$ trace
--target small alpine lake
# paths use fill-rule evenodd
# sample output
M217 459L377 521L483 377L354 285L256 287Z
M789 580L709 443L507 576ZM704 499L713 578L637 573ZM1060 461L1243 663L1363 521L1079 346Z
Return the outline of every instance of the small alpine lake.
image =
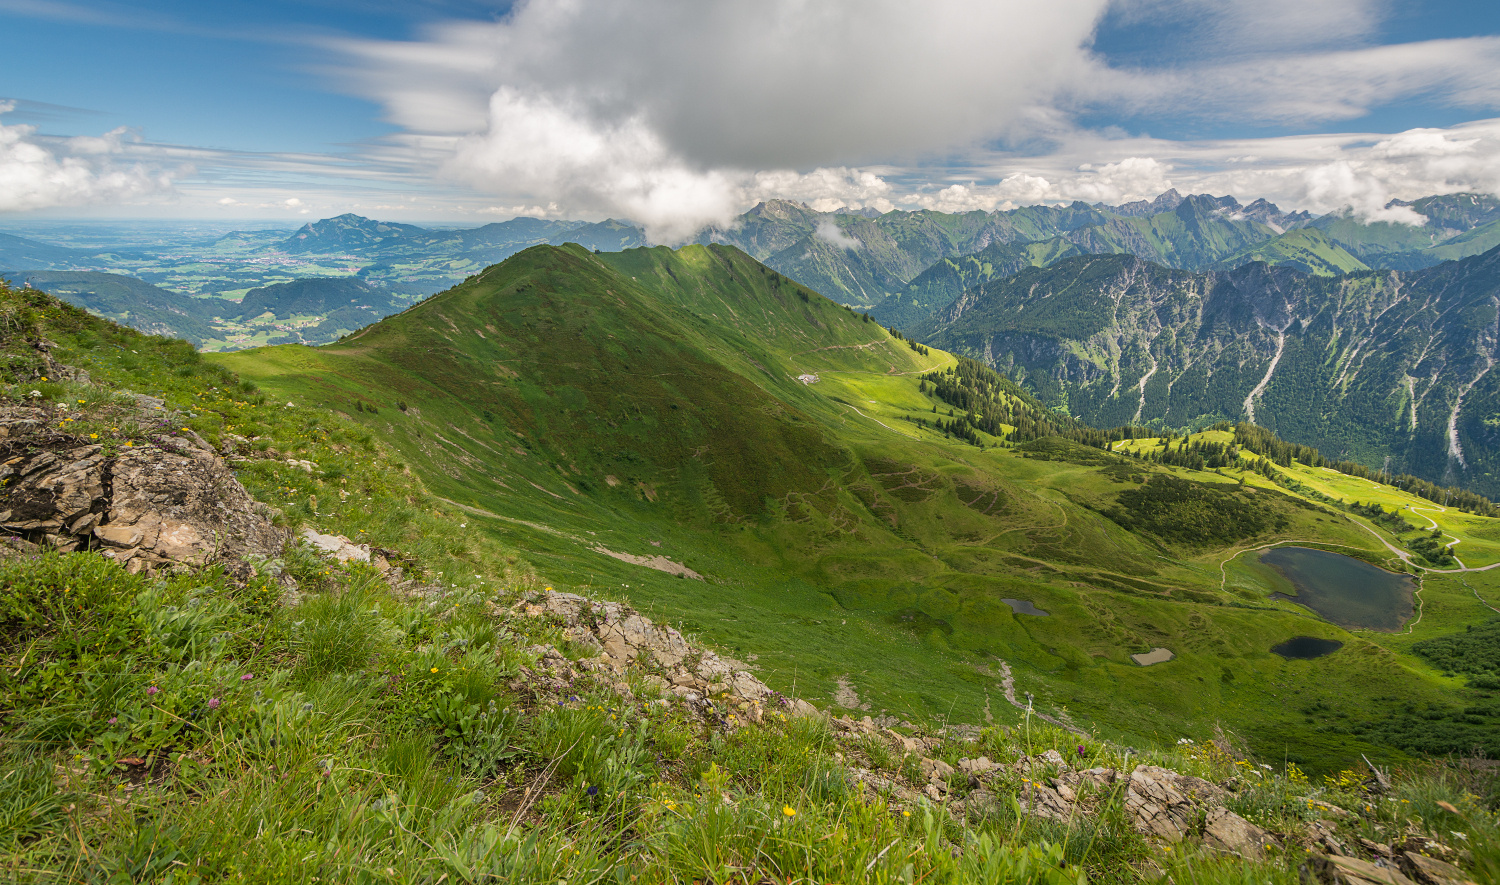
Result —
M1325 656L1343 647L1343 643L1335 640L1304 636L1298 636L1281 643L1271 648L1272 652L1288 660L1307 660Z
M1258 561L1291 585L1291 592L1274 592L1273 598L1289 599L1312 610L1330 622L1346 628L1362 628L1392 633L1400 629L1413 613L1413 595L1417 584L1410 576L1394 573L1342 554L1301 547L1278 547L1261 553Z
M1003 598L1001 601L1007 604L1015 614L1023 614L1037 616L1049 616L1048 612L1037 608L1031 601L1009 598Z

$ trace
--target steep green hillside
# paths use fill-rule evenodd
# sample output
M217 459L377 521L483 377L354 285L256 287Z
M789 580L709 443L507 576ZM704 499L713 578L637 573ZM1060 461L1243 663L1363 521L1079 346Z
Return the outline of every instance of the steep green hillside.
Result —
M309 278L250 290L236 307L233 315L241 319L253 319L267 313L280 320L301 314L324 314L348 308L378 315L353 328L361 328L405 305L405 300L392 297L390 293L353 278Z
M104 273L76 271L31 271L17 275L22 280L70 303L149 334L167 335L199 344L217 336L212 322L224 303L214 299L198 299L155 286L133 277Z
M1082 250L1067 240L1056 238L1025 244L993 243L977 253L940 260L917 276L901 291L880 302L870 314L885 325L906 329L912 328L930 313L948 306L966 290L977 287L995 278L1011 276L1028 267L1044 267L1064 258L1082 254Z
M627 596L639 607L679 617L684 628L755 661L772 686L901 716L1014 721L1019 711L1005 703L1005 672L1049 714L1137 740L1164 740L1218 720L1242 730L1257 745L1332 767L1356 750L1394 759L1404 739L1325 734L1326 718L1286 708L1275 696L1293 686L1347 722L1375 722L1392 695L1422 708L1447 709L1455 690L1404 648L1406 636L1347 632L1269 595L1278 585L1252 568L1227 583L1220 567L1246 548L1296 539L1399 565L1359 519L1284 493L1249 468L1223 475L1134 461L1067 438L1028 438L1048 412L1018 388L981 379L944 354L924 351L725 246L596 254L574 248L534 248L333 347L281 347L214 357L283 401L338 411L398 449L409 469L489 535L526 551L543 574L590 593ZM1481 618L1485 611L1455 583L1409 636L1425 639ZM1310 665L1285 662L1268 649L1293 635L1338 636L1352 651ZM1137 508L1156 522L1206 518L1221 534L1190 542L1125 526ZM1169 647L1175 660L1143 668L1130 655ZM1015 614L1006 599L1028 601L1049 615ZM1248 507L1265 519L1221 520ZM1059 415L1049 425L1073 434L1071 421Z
M61 247L24 237L0 233L0 273L14 273L20 270L57 267L71 268L92 257L90 253L84 250Z
M1496 358L1500 250L1415 272L1368 272L1324 278L1256 263L1228 272L1198 274L1173 270L1122 256L1070 259L989 284L936 315L913 333L932 345L974 356L1023 380L1045 400L1099 426L1150 421L1181 428L1246 417L1295 442L1315 446L1328 454L1438 482L1463 485L1492 496L1500 492L1500 438L1491 424L1500 407L1500 379L1488 370Z
M1331 239L1326 232L1313 228L1298 228L1244 250L1218 263L1221 269L1231 269L1256 261L1293 268L1307 273L1325 276L1333 276L1367 270L1368 266Z

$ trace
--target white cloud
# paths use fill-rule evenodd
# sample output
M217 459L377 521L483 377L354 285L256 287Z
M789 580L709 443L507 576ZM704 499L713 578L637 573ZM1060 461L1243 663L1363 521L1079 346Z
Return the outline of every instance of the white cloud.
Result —
M33 126L0 124L0 212L26 211L59 206L72 206L119 201L171 190L173 177L184 170L166 171L139 163L122 163L127 129L117 129L98 137L46 139L37 136ZM0 115L14 110L13 102L0 102Z
M954 184L933 193L913 193L900 198L902 203L920 208L945 212L992 211L1030 204L1081 201L1092 203L1117 203L1151 198L1172 187L1172 181L1166 177L1171 167L1151 158L1128 157L1120 161L1099 166L1084 164L1068 172L1054 175L1052 179L1024 172L1014 173L989 186Z
M825 219L818 224L815 231L815 235L818 239L840 248L857 251L864 245L857 239L844 234L831 219Z
M1418 223L1421 217L1401 207L1385 208L1392 199L1409 200L1432 194L1466 191L1500 194L1500 118L1441 129L1417 129L1393 135L1356 132L1243 139L1176 141L1144 137L1107 139L1083 130L1057 134L1057 148L1051 155L1024 157L994 153L979 157L963 173L966 179L996 182L991 185L962 184L933 192L918 190L896 198L906 204L954 211L1076 199L1093 200L1093 195L1115 193L1104 203L1149 197L1171 186L1185 193L1231 194L1246 202L1262 196L1286 209L1304 209L1317 213L1351 209L1363 219ZM1115 157L1122 158L1093 167L1088 164Z
M356 59L355 87L382 102L390 119L413 133L458 138L448 174L515 203L557 200L577 212L625 214L645 224L652 240L674 242L706 224L723 224L770 186L828 208L854 203L889 209L888 189L876 174L848 171L848 164L968 146L1008 131L1089 71L1085 45L1108 0L1058 0L1045 6L1019 0L826 0L733 0L696 7L689 16L675 0L524 0L500 23L446 24L416 43L346 42L339 46Z

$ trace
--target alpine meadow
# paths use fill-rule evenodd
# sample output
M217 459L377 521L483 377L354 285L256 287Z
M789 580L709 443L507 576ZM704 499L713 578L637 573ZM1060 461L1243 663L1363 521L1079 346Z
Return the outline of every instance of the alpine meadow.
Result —
M826 883L1128 885L1473 885L1500 881L1500 318L1500 17L1451 0L1286 2L728 0L690 9L657 0L472 0L194 5L175 0L0 5L9 53L0 111L0 880L22 884L819 885Z

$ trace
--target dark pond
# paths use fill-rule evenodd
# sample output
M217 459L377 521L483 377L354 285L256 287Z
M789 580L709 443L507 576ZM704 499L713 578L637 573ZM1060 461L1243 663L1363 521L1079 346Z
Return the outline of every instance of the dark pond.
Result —
M1303 660L1318 658L1338 650L1343 646L1342 642L1334 640L1303 636L1299 636L1278 644L1271 649L1272 652L1287 659Z
M1276 598L1289 598L1316 612L1330 622L1349 628L1366 628L1386 632L1398 631L1413 612L1412 596L1416 585L1411 577L1390 572L1341 554L1299 547L1283 547L1265 551L1258 559L1288 581L1295 589L1295 595L1276 594Z
M1049 616L1049 613L1034 606L1030 601L1006 598L1001 600L1011 607L1014 613L1038 616Z

